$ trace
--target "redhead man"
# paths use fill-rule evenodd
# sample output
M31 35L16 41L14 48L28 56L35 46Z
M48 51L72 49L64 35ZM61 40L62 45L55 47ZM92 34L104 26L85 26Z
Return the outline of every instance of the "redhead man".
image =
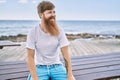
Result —
M27 40L26 44L27 50L27 55L26 59L27 63L30 73L28 77L28 80L73 80L72 71L71 62L68 50L68 41L66 37L63 29L59 27L58 26L56 22L56 17L54 8L55 8L54 4L49 1L43 1L41 2L40 2L37 8L38 12L38 14L41 20L40 24L39 24L29 31L28 35L27 36ZM65 60L65 66L66 64L65 68L60 60L59 51L61 50L62 53Z

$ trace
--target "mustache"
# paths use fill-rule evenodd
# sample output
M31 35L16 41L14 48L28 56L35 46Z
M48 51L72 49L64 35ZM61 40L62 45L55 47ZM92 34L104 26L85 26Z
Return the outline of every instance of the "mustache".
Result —
M55 16L51 16L51 17L48 18L50 19L55 19Z

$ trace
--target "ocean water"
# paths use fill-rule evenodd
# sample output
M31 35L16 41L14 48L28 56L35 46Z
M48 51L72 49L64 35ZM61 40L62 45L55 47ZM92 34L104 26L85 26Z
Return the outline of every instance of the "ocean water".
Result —
M115 34L120 35L120 21L71 21L67 20L69 21L65 20L67 21L57 21L57 22L59 26L64 28L65 32L66 33L71 34L84 33L103 34ZM19 34L27 34L30 29L39 24L39 21L27 20L0 20L0 36L18 35Z

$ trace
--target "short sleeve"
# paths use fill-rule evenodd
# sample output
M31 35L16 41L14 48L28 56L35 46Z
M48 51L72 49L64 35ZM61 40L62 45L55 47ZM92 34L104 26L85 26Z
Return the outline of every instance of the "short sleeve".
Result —
M61 27L59 31L60 31L58 38L59 42L60 49L61 48L65 46L68 46L69 44L68 40L63 29Z
M27 35L26 48L35 49L35 30L33 29L29 31Z

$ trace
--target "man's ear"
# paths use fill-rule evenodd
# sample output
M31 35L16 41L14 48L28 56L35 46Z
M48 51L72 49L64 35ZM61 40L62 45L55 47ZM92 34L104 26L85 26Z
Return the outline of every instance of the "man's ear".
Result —
M44 15L42 13L38 13L40 18Z
M40 19L43 15L42 13L38 14L40 15Z

